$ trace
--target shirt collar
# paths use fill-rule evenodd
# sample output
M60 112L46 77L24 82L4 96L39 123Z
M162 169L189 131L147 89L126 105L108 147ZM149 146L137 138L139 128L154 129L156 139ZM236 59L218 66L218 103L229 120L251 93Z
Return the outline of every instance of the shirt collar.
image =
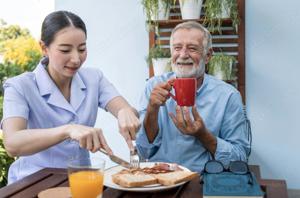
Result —
M203 77L202 85L197 89L196 94L199 95L202 89L203 91L204 87L206 87L208 83L208 76L205 72L204 74Z
M45 66L40 62L37 66L33 72L35 75L35 77L39 91L42 97L43 96L53 93L52 92L56 85L54 83L50 77L47 71L46 70Z
M79 72L75 72L77 73L73 76L71 87L71 96L70 100L71 104L76 111L80 106L84 99L86 95L85 91L86 89L86 87L81 77L80 76Z
M69 104L50 77L47 71L45 66L40 62L34 71L37 84L39 91L41 96L45 96L49 95L50 96L46 99L48 103L59 107L65 109L74 113L79 107L83 101L85 97L85 93L86 87L78 71L74 76L72 80L71 87L71 95L70 102Z
M40 62L34 71L37 84L40 94L43 96L53 93L53 89L57 87L53 81L50 77L46 69L46 66L45 66ZM73 76L71 87L75 89L71 91L78 91L78 89L84 90L86 87L78 72ZM77 90L74 88L78 88Z

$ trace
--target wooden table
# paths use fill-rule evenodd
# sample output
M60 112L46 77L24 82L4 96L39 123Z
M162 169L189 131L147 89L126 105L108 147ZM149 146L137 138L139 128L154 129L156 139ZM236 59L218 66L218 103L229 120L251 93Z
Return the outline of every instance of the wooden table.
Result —
M37 194L42 191L49 188L61 186L68 186L68 180L67 173L66 169L45 168L15 183L0 189L0 197L24 198L31 197L37 197ZM154 193L144 192L129 192L121 191L109 188L104 188L103 198L136 198L140 197L151 198L175 198L179 197L186 198L202 198L202 186L199 181L199 178L196 178L191 181L181 186L168 190ZM266 193L266 198L287 198L287 191L286 182L283 180L273 180L261 179L259 167L255 165L251 165L250 168L254 173L258 179L260 184L262 188Z

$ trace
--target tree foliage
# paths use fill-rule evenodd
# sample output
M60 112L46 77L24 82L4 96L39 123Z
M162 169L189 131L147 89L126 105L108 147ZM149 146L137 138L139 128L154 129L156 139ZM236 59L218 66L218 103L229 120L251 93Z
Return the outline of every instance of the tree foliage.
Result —
M2 52L3 48L1 46L2 45L1 43L8 40L13 39L15 39L21 36L26 37L30 37L30 33L28 29L21 28L20 26L16 25L7 25L3 20L0 22L0 52Z
M11 64L2 64L0 63L0 95L1 97L3 94L3 89L2 89L4 81L8 78L18 75L24 72L24 71L19 65ZM2 108L2 101L0 104L0 108ZM0 119L2 118L2 114L0 114Z
M2 119L3 113L3 107L4 106L0 105L0 121ZM3 96L0 96L0 104L4 103L3 102Z
M23 29L17 25L8 25L2 20L0 20L0 53L3 57L3 61L0 65L0 121L2 118L3 114L3 92L2 85L6 79L20 74L26 71L31 71L34 69L41 57L41 51L37 41L32 37L27 29ZM7 179L8 169L10 165L15 159L9 156L6 152L3 143L2 132L0 129L0 188L6 185Z
M15 159L9 156L8 156L4 148L3 141L2 133L0 130L0 188L6 185L7 184L7 180L8 170L10 165L14 160Z
M19 37L14 39L10 39L6 41L5 41L3 45L5 50L3 54L4 62L4 64L12 65L17 65L23 69L25 71L32 71L35 67L41 57L41 50L39 45L37 41L32 37L29 37L21 36Z
M35 67L39 61L42 55L41 50L37 41L32 37L27 29L23 29L17 25L8 25L2 20L0 20L0 53L3 57L3 61L0 65L0 96L3 95L2 85L7 78L15 76L20 74L26 71L32 71ZM2 102L0 104L2 107Z

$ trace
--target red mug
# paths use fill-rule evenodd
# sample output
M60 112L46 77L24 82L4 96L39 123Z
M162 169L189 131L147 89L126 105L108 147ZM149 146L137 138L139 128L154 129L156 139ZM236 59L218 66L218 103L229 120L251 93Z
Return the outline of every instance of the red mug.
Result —
M175 97L171 92L170 95L177 103L177 105L182 106L194 106L195 102L196 93L196 89L197 83L196 78L177 78L173 81L172 85L175 91Z

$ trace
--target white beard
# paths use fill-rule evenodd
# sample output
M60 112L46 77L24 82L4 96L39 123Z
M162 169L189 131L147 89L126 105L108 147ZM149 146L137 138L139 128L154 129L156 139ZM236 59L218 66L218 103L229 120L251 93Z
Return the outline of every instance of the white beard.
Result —
M195 66L194 64L191 66L184 66L178 65L176 64L177 60L174 64L172 61L172 69L175 73L177 77L182 78L198 78L202 76L204 74L205 70L205 64L203 59L202 59L199 64L200 65Z

